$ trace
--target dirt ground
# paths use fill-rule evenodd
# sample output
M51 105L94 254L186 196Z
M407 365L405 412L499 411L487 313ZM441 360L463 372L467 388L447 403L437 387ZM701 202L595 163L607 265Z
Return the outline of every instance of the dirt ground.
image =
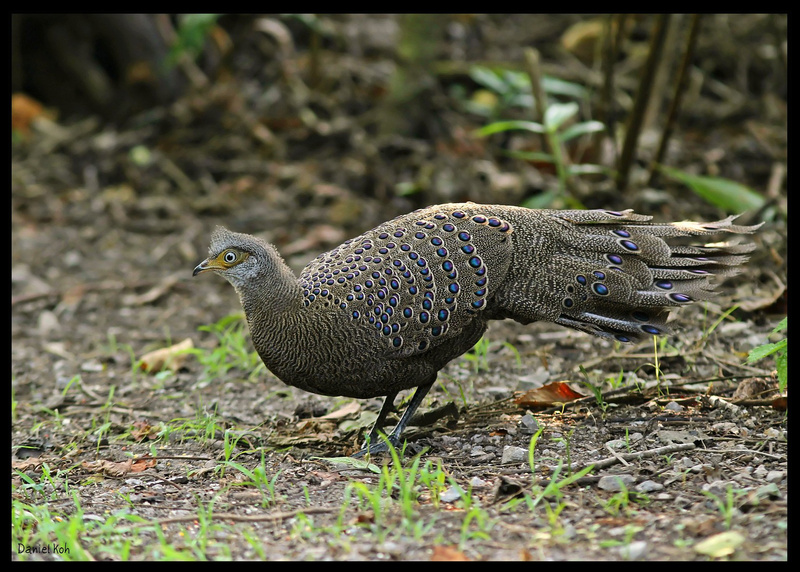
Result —
M624 347L548 324L494 323L487 334L488 351L452 361L421 408L436 413L407 432L406 463L416 454L448 477L440 489L422 486L408 509L401 490L375 510L352 483L380 487L380 474L324 459L353 453L381 402L319 397L286 386L266 370L236 366L212 374L195 354L176 370L149 375L135 366L146 353L187 339L209 354L221 344L215 333L199 329L241 311L233 288L216 276L191 277L215 225L260 235L276 244L295 271L319 253L391 217L419 206L452 200L519 203L550 180L530 165L521 166L465 135L482 124L458 109L445 86L409 112L410 134L378 136L376 113L393 68L387 41L398 33L395 18L368 16L329 19L344 46L328 47L319 92L301 100L286 68L269 59L269 37L242 43L233 78L118 128L89 118L62 123L12 147L12 499L42 506L64 519L83 511L71 559L174 558L308 560L627 560L787 560L787 410L777 397L774 359L745 365L748 350L777 338L769 334L785 312L786 224L776 215L752 238L758 246L744 272L722 283L716 300L678 312L675 333L664 338L655 357L653 343ZM671 165L707 169L766 193L786 162L785 98L768 93L744 94L752 103L727 114L702 99L685 116L709 115L676 131ZM554 45L571 20L478 17L451 23L445 56L520 61L519 48L531 39ZM619 193L600 183L582 198L588 207L629 208L667 220L712 219L725 215L684 189L664 182L661 188ZM718 75L756 36L758 24L728 23L738 39L714 47L712 18L699 49ZM559 407L518 405L514 395L556 381L565 381L588 398ZM122 511L158 524L150 528L126 521L117 532L92 528ZM594 463L595 469L530 507L537 492ZM248 475L225 460L252 472L261 466L271 486L247 486ZM59 559L58 554L18 554L19 538L12 538L12 559ZM311 126L291 121L306 109L313 109L319 121ZM528 455L531 438L539 428L533 476ZM295 73L304 78L307 62L299 44ZM785 184L779 183L771 204L785 207ZM419 193L396 193L399 183L422 185ZM606 392L599 402L584 382L587 378ZM57 479L44 479L43 464Z

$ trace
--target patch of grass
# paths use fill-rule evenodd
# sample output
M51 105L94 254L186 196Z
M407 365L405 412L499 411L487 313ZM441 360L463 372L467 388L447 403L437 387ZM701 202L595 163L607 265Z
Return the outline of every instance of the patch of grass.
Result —
M551 533L555 536L559 535L564 530L559 521L559 516L565 505L563 500L565 495L562 489L584 476L592 470L592 466L586 467L560 480L560 475L563 468L563 462L559 459L558 465L552 473L548 482L545 486L541 486L534 480L530 491L523 490L520 495L505 501L503 509L512 509L518 506L525 506L530 512L534 513L538 511L540 506L544 506L545 515L551 527ZM529 443L528 458L531 474L535 476L535 449L544 428L540 428L531 438Z
M172 433L178 433L181 441L192 439L204 444L213 441L225 438L225 421L218 414L217 414L216 406L211 413L203 409L198 409L194 418L176 418L162 425L162 429L158 433L159 440L168 441Z
M620 479L619 483L621 490L612 495L603 505L603 509L611 515L615 516L619 515L621 511L627 511L631 501L628 489Z
M504 347L510 350L515 355L517 366L521 366L521 359L518 350L510 343L506 341L490 341L487 336L483 336L468 353L463 354L462 358L471 364L473 371L476 373L489 370L489 361L488 356L491 351L497 351L499 348Z
M718 495L711 491L700 491L711 500L722 515L724 520L726 530L730 530L734 516L738 513L738 500L747 493L744 490L734 489L732 485L727 485L724 495Z
M769 343L758 346L750 351L746 363L750 364L765 358L772 354L776 354L776 368L779 385L779 391L785 394L788 383L788 341L785 335L780 340L774 343ZM770 333L777 334L787 330L787 324L788 318L784 317L779 323Z
M253 487L257 489L261 494L261 504L262 508L266 508L277 505L280 500L276 492L276 485L281 473L280 471L270 478L266 469L264 452L262 452L260 463L252 470L239 463L227 460L219 464L222 469L222 474L224 474L224 468L227 467L236 470L246 477L247 480L233 483L232 486Z
M212 350L197 348L188 351L198 359L203 368L200 378L200 382L206 382L223 376L233 369L247 373L247 379L253 381L265 368L256 351L250 351L249 336L246 323L242 314L238 313L224 317L214 324L199 327L199 331L211 332L218 340L218 346Z
M459 510L446 512L447 519L458 518L457 528L459 543L462 548L469 545L471 541L489 538L496 523L472 493L471 487L462 487L444 472L440 462L422 461L419 455L403 464L397 451L391 448L392 462L381 467L377 483L354 480L346 486L341 516L349 506L354 506L365 515L358 520L358 526L370 534L375 541L382 542L393 536L409 535L416 540L422 540L435 530L443 515L439 511L442 505L441 494L446 490L456 491L459 498L453 502ZM436 510L432 513L423 508L429 503ZM441 541L445 540L441 532L437 537Z

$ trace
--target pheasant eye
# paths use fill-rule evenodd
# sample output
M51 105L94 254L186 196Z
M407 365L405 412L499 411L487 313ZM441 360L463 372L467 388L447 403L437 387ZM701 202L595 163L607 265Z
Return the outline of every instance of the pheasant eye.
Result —
M237 259L236 255L233 251L229 251L225 253L223 258L226 263L231 264Z

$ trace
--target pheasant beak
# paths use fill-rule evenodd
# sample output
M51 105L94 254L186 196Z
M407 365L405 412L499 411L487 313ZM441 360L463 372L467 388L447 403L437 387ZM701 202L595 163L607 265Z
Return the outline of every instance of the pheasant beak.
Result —
M193 277L203 272L215 270L223 270L226 268L215 258L209 257L196 266L193 271Z

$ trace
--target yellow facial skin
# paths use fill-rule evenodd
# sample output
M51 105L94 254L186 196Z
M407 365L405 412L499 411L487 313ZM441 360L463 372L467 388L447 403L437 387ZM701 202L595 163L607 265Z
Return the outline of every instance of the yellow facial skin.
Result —
M241 263L249 257L249 253L234 248L230 248L221 252L215 257L209 257L196 266L193 272L193 277L205 271L225 271Z

